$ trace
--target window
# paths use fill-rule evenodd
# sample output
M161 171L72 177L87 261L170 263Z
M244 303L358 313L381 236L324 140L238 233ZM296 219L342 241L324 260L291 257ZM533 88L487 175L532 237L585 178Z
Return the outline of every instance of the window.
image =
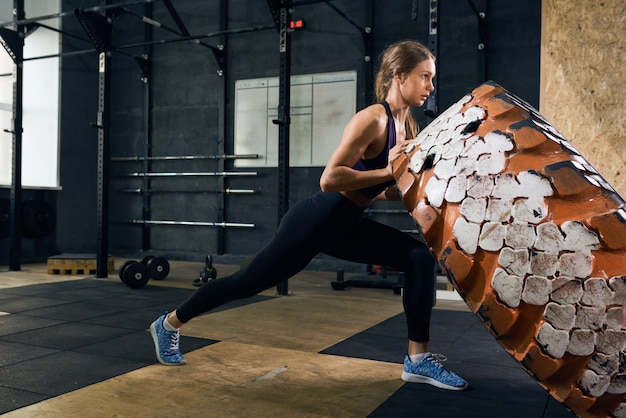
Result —
M356 71L292 76L290 95L290 166L295 167L324 166L341 139L344 127L355 113L356 105L356 89L357 75ZM236 154L259 154L259 159L243 159L235 160L235 167L276 167L278 163L278 126L272 122L278 118L279 90L279 78L264 78L236 81L235 112L235 135L234 142Z
M28 188L59 188L58 162L59 138L59 57L32 60L28 58L58 54L60 50L60 33L39 26L25 38L23 72L23 81L22 186ZM0 48L0 186L7 186L11 184L12 160L12 134L3 130L12 131L13 77L14 62L4 48ZM59 13L62 0L25 0L25 18L32 18ZM0 0L0 21L7 22L13 20L13 0ZM38 22L48 26L60 29L61 20L57 18Z

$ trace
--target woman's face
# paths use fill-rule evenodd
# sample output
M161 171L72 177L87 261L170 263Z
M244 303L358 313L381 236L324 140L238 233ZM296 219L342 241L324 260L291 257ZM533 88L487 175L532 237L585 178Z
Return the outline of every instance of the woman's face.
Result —
M434 60L427 59L416 66L412 71L407 74L401 74L397 76L401 95L406 103L410 106L422 106L425 102L429 95L434 89L433 82L436 72Z

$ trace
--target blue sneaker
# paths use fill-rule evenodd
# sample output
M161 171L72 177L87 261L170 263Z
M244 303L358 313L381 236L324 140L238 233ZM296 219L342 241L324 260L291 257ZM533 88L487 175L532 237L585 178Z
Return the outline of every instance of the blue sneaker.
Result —
M156 355L159 362L165 365L181 365L186 363L186 360L179 350L180 330L172 331L168 331L163 327L163 322L167 316L168 312L166 312L154 321L150 326L150 331L155 347Z
M427 353L423 359L415 363L411 362L409 356L405 354L404 361L404 369L401 377L403 381L414 383L426 383L441 388L451 390L463 390L468 386L468 382L463 379L454 373L446 369L441 363L446 360L446 357L440 354Z

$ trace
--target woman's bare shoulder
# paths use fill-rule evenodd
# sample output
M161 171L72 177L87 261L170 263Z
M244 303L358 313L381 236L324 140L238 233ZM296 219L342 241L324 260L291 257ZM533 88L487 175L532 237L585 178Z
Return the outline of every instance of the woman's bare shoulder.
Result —
M387 124L387 116L384 107L380 104L372 104L357 112L352 118L351 123L359 125L363 130L372 131L385 131Z

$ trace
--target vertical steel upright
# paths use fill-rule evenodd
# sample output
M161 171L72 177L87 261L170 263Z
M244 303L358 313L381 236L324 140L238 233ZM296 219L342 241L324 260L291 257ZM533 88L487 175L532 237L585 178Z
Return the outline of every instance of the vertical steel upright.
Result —
M147 45L144 50L141 64L144 99L143 108L144 120L143 132L144 140L144 154L146 158L143 161L143 172L147 173L151 172L152 141L152 100L153 96L152 85L152 45ZM151 219L151 197L150 193L151 185L151 180L147 175L142 180L142 218L145 222ZM145 223L142 226L142 251L149 251L151 247L151 230L149 225ZM153 38L153 25L145 25L144 30L144 38L146 42L152 42ZM153 6L151 2L147 2L144 7L145 17L152 18Z
M105 41L101 48L98 48L98 111L97 115L98 139L97 211L97 231L96 278L104 278L108 277L108 243L109 233L108 229L109 211L109 173L110 151L110 94L111 62L110 51L111 25L108 18L103 29L108 32L104 34ZM101 0L101 6L105 7L109 4L109 0ZM109 14L108 9L103 12L105 16Z
M429 0L429 20L428 47L431 53L437 58L439 51L439 24L440 8L438 0ZM434 85L434 89L429 96L425 104L425 113L430 123L438 114L438 76L433 81Z
M218 118L217 147L218 145L217 155L225 155L225 141L227 121L226 110L227 97L226 96L227 75L226 66L226 44L227 38L225 34L220 37L217 51L214 50L219 67L217 73L220 78L217 94L219 98L218 105L219 113ZM221 0L220 5L220 31L226 31L228 28L228 0ZM215 198L219 201L217 219L218 223L225 221L226 201L226 193L216 193ZM217 253L222 256L225 252L225 228L217 228ZM225 176L217 176L217 190L226 190L226 181ZM226 166L225 159L217 159L217 172L226 172Z
M488 0L479 1L478 7L473 0L467 0L469 5L475 14L478 22L478 42L477 46L478 54L478 84L487 81L489 78L489 73L487 57L488 25L487 27L487 14Z
M367 23L366 27L362 30L362 34L364 42L364 47L365 53L363 65L364 79L365 80L364 85L365 102L361 108L365 107L376 102L376 96L374 90L374 37L373 33L374 29L374 5L373 0L366 0L366 19Z
M280 62L278 120L279 134L278 167L278 223L286 213L289 207L289 172L290 110L291 54L291 36L289 30L291 0L281 0L280 5L279 28L279 44ZM288 281L283 281L277 285L277 293L280 295L288 295Z
M13 85L13 100L12 109L13 113L12 128L12 176L9 213L10 219L9 231L10 241L9 269L13 271L21 271L21 217L22 183L22 133L23 129L22 122L23 100L23 54L24 40L26 33L26 26L16 23L25 19L24 0L14 0L14 8L17 36L12 47L14 64Z

